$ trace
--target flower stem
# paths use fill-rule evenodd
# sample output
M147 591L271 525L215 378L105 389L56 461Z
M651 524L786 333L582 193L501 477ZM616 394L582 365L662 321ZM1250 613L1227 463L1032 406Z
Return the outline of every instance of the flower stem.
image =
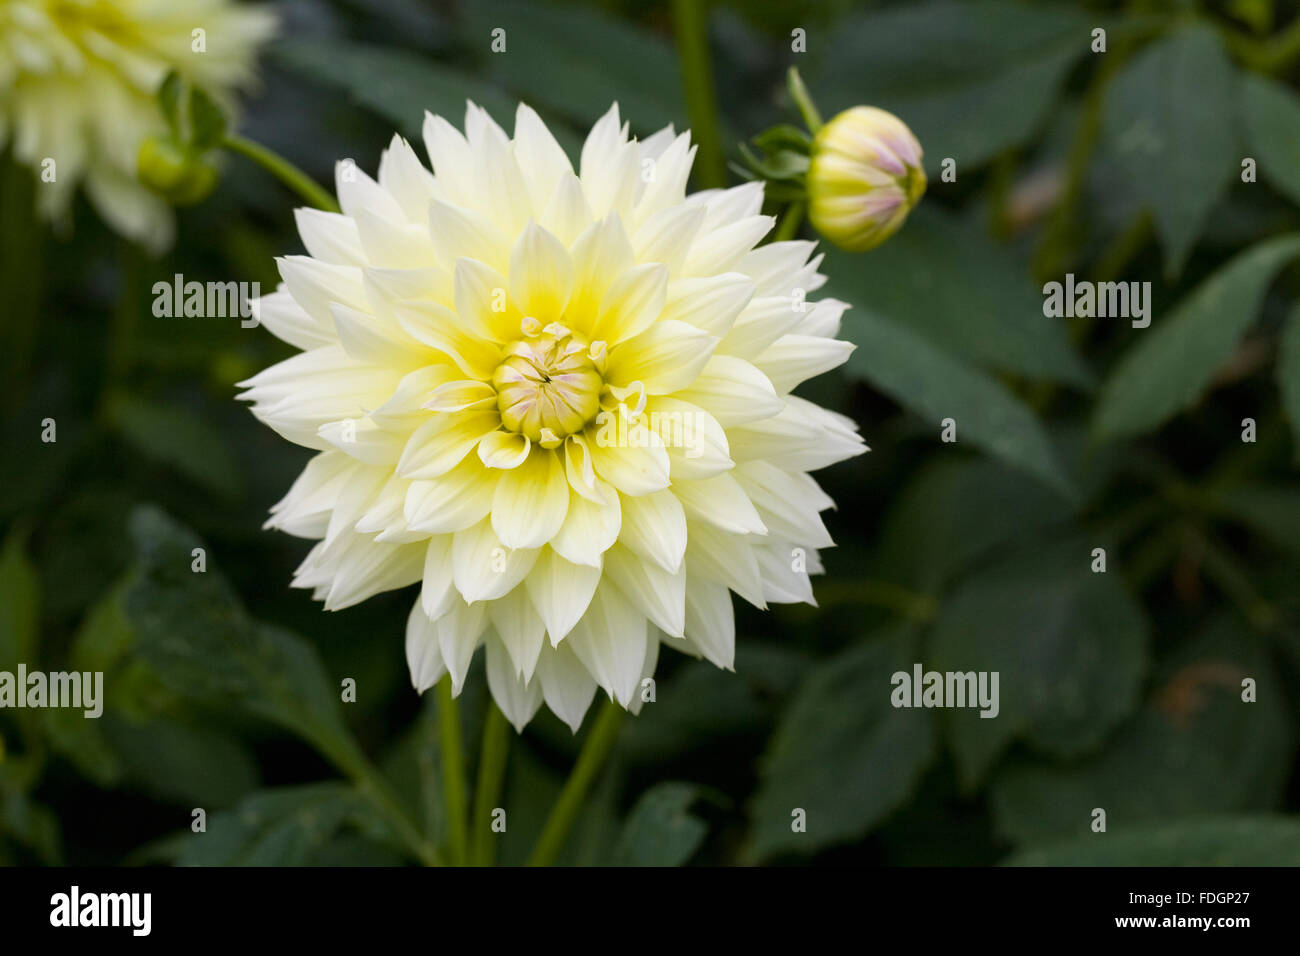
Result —
M224 140L225 147L250 159L265 169L314 207L331 212L339 212L340 208L334 198L311 178L284 158L262 145L237 134L230 134Z
M467 861L467 805L464 762L458 706L453 696L451 678L448 674L438 685L438 708L444 794L449 833L449 854L453 865L464 865Z
M782 215L772 240L774 243L794 239L802 222L805 210L805 204L801 201L797 201L790 204Z
M490 701L483 730L474 799L470 862L478 866L490 866L494 862L495 850L492 827L492 814L499 801L509 746L509 724L500 709Z
M529 861L529 866L548 866L552 864L562 848L586 795L607 755L615 742L624 712L620 706L611 701L606 701L584 744L572 771L551 813Z
M798 69L792 66L789 70L787 76L787 85L789 93L797 106L810 132L815 136L823 125L823 119L803 81Z
M677 47L682 66L688 114L693 138L698 145L697 173L701 188L717 188L726 185L725 169L719 139L717 108L713 85L707 31L706 0L673 0L673 16Z

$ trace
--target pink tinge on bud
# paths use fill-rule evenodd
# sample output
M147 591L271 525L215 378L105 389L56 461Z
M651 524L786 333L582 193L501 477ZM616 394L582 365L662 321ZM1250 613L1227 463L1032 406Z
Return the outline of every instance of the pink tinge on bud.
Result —
M840 113L821 128L814 139L807 179L810 219L815 228L830 241L850 251L864 251L884 241L900 227L910 209L924 192L926 182L920 144L900 119L876 107L858 106Z

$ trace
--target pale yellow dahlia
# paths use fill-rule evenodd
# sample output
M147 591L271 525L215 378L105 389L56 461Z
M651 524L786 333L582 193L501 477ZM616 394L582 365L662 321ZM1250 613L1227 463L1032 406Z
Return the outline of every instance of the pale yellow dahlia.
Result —
M158 250L170 243L173 226L167 203L136 181L136 160L143 140L167 129L155 96L166 74L173 69L224 101L233 86L249 81L256 46L271 34L275 21L267 11L220 0L0 0L0 151L11 143L15 158L38 174L37 206L48 219L65 218L79 183L102 216L120 233Z
M421 692L449 673L457 694L480 644L493 698L518 729L543 702L576 731L599 686L629 710L640 709L662 644L731 669L735 645L731 590L753 604L813 601L808 572L820 569L815 550L833 544L818 514L833 504L807 473L865 450L851 420L790 394L801 381L843 363L852 346L835 338L845 303L804 298L824 282L808 241L756 245L770 230L761 183L685 195L694 147L669 127L642 142L630 140L615 105L584 142L578 174L537 114L521 104L512 140L484 111L470 104L463 135L440 116L426 116L424 136L434 173L396 136L380 160L377 183L346 161L336 176L342 215L301 208L297 223L309 255L281 259L282 288L260 300L260 321L303 352L242 383L258 417L290 441L318 450L267 525L318 541L295 575L333 610L383 591L422 582L405 634L411 679Z

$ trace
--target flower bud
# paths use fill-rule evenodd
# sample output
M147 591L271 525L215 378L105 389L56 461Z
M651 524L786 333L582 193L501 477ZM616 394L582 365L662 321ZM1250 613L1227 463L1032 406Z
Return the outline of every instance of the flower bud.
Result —
M835 116L818 131L813 141L807 180L810 222L825 238L848 251L864 251L882 243L898 229L925 190L927 180L922 168L922 148L908 127L892 113L873 107L855 106Z
M208 160L170 139L151 136L142 143L137 159L137 176L142 183L162 196L173 205L182 206L195 204L208 196L217 184L217 171Z

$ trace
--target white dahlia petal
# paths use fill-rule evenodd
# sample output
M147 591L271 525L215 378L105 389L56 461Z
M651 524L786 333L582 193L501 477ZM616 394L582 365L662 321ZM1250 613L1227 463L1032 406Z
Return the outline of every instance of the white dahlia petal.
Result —
M835 339L845 303L807 298L823 282L811 242L758 244L772 228L757 184L686 196L694 146L669 128L637 143L614 106L590 131L575 169L534 111L519 107L512 140L484 111L470 104L463 134L442 118L427 115L423 132L432 173L400 137L382 155L377 176L340 176L341 215L303 211L296 217L309 255L282 258L283 288L261 300L268 329L304 352L243 382L253 413L290 440L320 450L272 513L268 526L318 540L294 576L332 610L419 580L422 590L406 626L412 684L422 692L446 674L458 694L477 648L484 644L489 692L515 728L523 728L543 703L576 732L599 686L621 706L639 712L663 644L731 669L736 655L732 593L755 605L813 600L809 574L821 571L818 549L833 545L820 514L833 504L806 472L864 451L853 422L789 393L795 384L843 362L851 346Z
M436 626L417 601L408 617L406 633L406 653L412 684L417 691L421 693L436 684L447 672L438 643Z
M566 641L554 647L547 646L539 659L536 678L541 684L544 700L549 708L576 733L595 695L597 684L596 680Z
M486 648L486 672L489 689L495 702L509 722L520 732L541 707L543 696L540 680L529 681L517 672L507 651L500 642L488 640Z

